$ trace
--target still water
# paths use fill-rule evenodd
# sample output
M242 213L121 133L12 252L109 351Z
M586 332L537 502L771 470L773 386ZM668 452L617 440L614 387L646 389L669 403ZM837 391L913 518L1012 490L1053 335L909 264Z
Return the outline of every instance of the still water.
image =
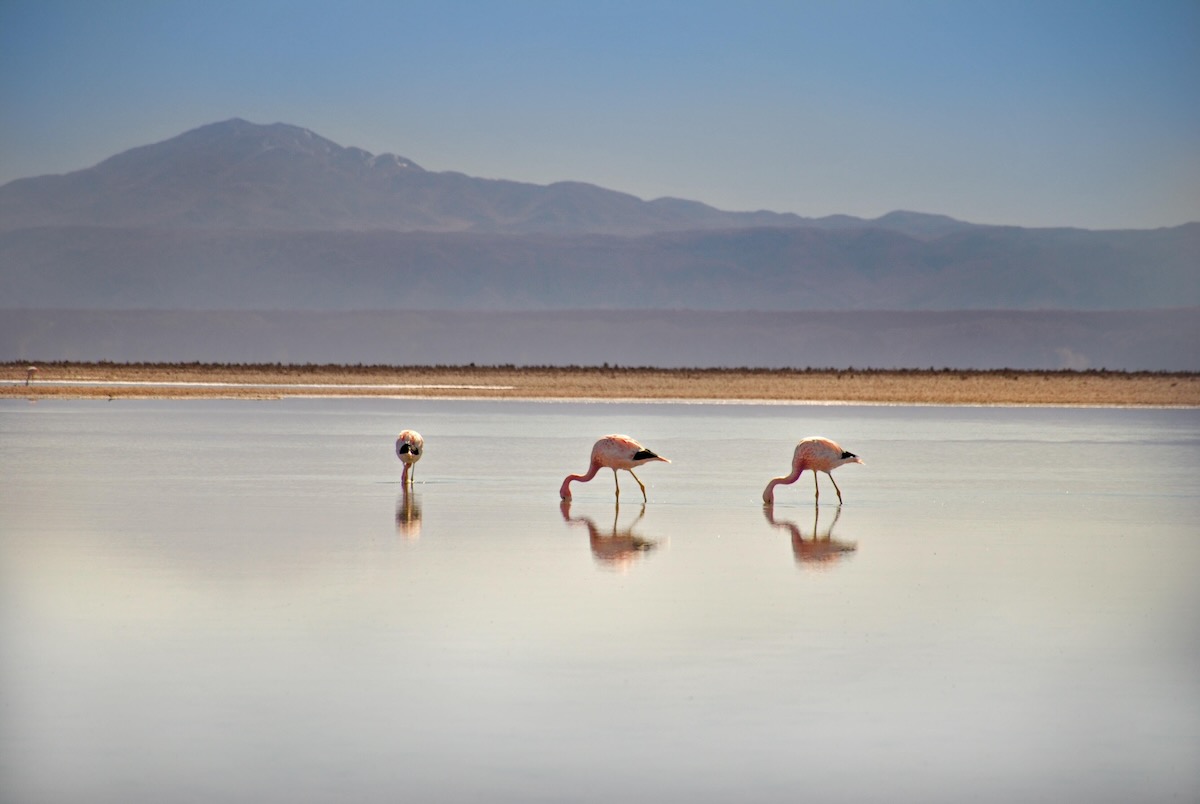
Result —
M0 402L0 798L6 802L787 801L1195 801L1200 795L1200 411L295 399L277 400ZM625 474L618 508L607 469L561 506L556 492L565 474L584 471L594 438L624 431L673 461L640 468L650 503ZM794 441L812 433L834 438L866 461L837 470L843 507L823 475L819 506L808 473L764 511L759 495L771 476L786 474ZM427 442L412 494L402 492L392 440L401 428L419 429Z

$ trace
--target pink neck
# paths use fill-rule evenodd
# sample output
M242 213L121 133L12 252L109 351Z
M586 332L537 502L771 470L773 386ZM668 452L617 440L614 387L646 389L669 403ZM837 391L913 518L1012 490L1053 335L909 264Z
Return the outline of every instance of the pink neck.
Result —
M774 487L779 484L791 484L797 481L803 471L803 467L796 467L790 475L786 477L777 477L772 479L767 486L763 493L763 501L766 503L773 503Z
M560 499L570 499L571 495L569 485L572 481L586 482L591 480L596 474L601 466L597 463L593 463L585 475L572 474L567 476L564 480L560 488Z

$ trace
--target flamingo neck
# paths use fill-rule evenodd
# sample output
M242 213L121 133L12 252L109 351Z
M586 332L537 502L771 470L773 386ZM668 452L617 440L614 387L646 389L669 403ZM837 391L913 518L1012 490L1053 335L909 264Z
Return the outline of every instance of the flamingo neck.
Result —
M583 475L575 474L568 475L564 480L560 488L560 498L566 500L571 499L571 495L569 485L572 481L586 482L591 480L597 473L600 468L599 463L592 463L587 473Z
M774 489L776 485L782 484L787 485L796 482L799 478L803 471L803 466L797 466L790 475L783 477L777 477L772 479L768 484L763 493L763 499L764 503L770 504L774 502Z

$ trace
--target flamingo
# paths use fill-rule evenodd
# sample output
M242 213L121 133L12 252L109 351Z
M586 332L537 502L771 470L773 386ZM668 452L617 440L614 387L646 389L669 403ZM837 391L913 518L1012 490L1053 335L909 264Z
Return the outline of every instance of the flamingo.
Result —
M819 502L819 488L817 484L817 472L824 472L829 476L836 490L840 505L842 501L840 490L832 477L831 472L838 467L850 463L864 464L859 457L847 451L831 440L821 437L809 437L800 441L795 448L792 460L792 473L785 477L776 477L769 482L763 493L763 501L765 505L772 505L774 501L774 487L779 484L790 484L796 482L805 469L813 471L816 498Z
M569 485L573 481L587 482L591 480L603 466L612 469L616 486L616 497L619 501L620 490L617 469L629 471L641 489L645 503L647 499L645 487L633 472L633 468L654 461L670 462L626 435L612 434L601 438L593 445L588 472L583 475L572 474L565 478L560 488L560 499L571 500Z
M415 463L422 457L424 441L421 435L414 430L404 430L398 436L396 442L396 454L403 464L401 483L405 485L411 485L415 476Z

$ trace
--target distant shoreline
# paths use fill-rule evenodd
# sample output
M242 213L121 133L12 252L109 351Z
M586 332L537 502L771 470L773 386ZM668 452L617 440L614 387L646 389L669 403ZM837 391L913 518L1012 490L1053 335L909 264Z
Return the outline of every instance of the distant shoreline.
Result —
M0 397L38 399L134 398L226 398L339 397L727 401L760 401L810 403L1200 407L1200 373L1119 372L1113 371L742 369L665 369L637 367L388 366L57 363L39 364L28 385L26 363L0 363Z

